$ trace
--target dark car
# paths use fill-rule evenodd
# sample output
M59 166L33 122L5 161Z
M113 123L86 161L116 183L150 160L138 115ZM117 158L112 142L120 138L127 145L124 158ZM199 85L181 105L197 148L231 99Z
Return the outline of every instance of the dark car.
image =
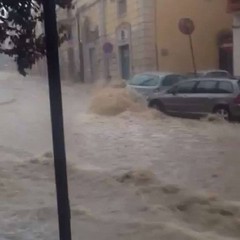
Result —
M171 88L153 97L148 99L149 103L149 107L153 107L168 113L176 115L190 115L203 116L212 113L218 114L220 116L225 119L230 119L233 117L240 117L240 81L231 79L211 79L203 78L201 79L193 79L178 83Z

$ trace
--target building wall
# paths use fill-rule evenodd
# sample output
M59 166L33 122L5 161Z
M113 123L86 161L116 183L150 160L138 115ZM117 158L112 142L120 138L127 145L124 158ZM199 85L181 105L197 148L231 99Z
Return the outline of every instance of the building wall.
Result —
M236 76L240 76L240 15L239 13L235 13L233 19L233 36L234 42L233 40L234 46L234 73Z
M129 45L130 65L130 75L145 71L158 70L162 71L193 72L188 36L181 34L178 28L178 22L183 17L188 17L194 20L196 29L192 37L196 62L198 70L211 69L219 68L219 55L218 36L220 32L227 30L231 31L232 21L231 15L226 13L226 0L127 0L127 13L119 17L117 5L118 0L76 0L74 9L71 14L72 37L71 44L67 43L61 49L61 62L65 59L69 66L69 57L66 53L66 49L72 48L76 75L81 71L80 67L81 63L84 64L84 77L85 81L92 82L100 78L121 78L121 69L120 48L125 45ZM86 39L84 25L87 18L89 22L89 27L91 31L97 31L97 36L93 39ZM113 51L110 55L103 52L103 44L109 41L113 46ZM59 15L59 22L63 19L69 18L65 11ZM127 31L127 38L124 40L120 39L122 30ZM82 53L78 45L81 40L83 47ZM83 62L80 61L81 52L83 56ZM73 70L67 70L68 74L72 74ZM94 57L91 58L91 53Z
M135 0L130 0L132 1L127 1L127 13L119 17L117 5L117 1L106 1L106 20L105 18L106 26L106 37L105 41L111 42L114 46L113 53L108 56L109 61L109 73L112 78L119 78L121 74L120 71L121 71L119 51L119 48L121 44L119 40L119 35L121 30L126 29L128 37L125 43L129 45L130 51L130 71L133 75L135 65L135 61L134 56L137 50L134 37L136 33L135 28L136 25L139 25L137 29L139 32L141 28L140 24L141 20L140 11L139 1Z
M226 13L226 1L224 0L156 0L156 7L157 11L156 24L158 55L159 69L161 70L183 72L188 72L193 71L190 52L188 37L182 34L178 29L178 23L181 18L188 17L194 21L196 29L193 35L193 43L197 67L199 70L210 69L214 69L219 67L219 62L217 38L218 35L222 30L231 29L232 23L232 19L230 15Z
M154 28L154 0L144 1L146 0L127 0L127 13L119 17L117 5L118 0L91 0L93 1L78 0L76 6L77 11L79 11L79 16L81 24L81 34L80 38L83 39L84 62L85 70L85 79L88 81L93 81L93 77L91 75L91 62L89 58L89 50L93 48L95 49L96 56L94 70L94 78L121 78L121 65L119 49L122 46L129 45L130 53L130 74L132 75L143 71L156 69L155 35ZM98 27L99 33L99 37L94 41L86 41L84 35L83 24L86 18L88 18L92 27ZM113 46L113 52L110 54L104 54L103 49L103 44L109 41ZM122 30L127 30L127 40L122 41L119 37Z

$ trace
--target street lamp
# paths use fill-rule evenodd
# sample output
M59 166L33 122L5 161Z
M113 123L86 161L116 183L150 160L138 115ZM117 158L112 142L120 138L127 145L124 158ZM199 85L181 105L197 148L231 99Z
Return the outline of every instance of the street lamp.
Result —
M49 92L51 115L52 131L53 147L54 157L55 175L57 198L58 211L59 229L59 236L60 240L71 240L71 221L69 200L68 193L67 168L66 167L66 157L64 137L63 112L62 107L62 97L61 90L60 71L59 66L58 43L58 37L56 17L56 5L54 0L43 0L44 18L46 40L47 62L48 70L49 88Z

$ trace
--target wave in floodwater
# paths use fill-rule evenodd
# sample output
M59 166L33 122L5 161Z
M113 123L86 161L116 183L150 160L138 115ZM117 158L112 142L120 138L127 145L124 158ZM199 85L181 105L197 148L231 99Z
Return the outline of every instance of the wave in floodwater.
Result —
M139 116L146 118L153 118L160 117L161 113L154 110L149 109L144 98L139 94L133 91L128 90L125 86L123 82L119 81L114 81L107 84L106 83L98 84L94 89L92 97L90 103L90 111L93 113L104 116L114 116L121 115L125 113L133 113Z
M147 169L131 169L119 172L103 172L82 170L70 165L68 170L70 195L72 215L73 236L76 238L108 240L112 239L141 240L147 239L154 240L158 239L183 240L200 240L209 239L213 240L230 239L240 239L240 206L239 202L222 201L214 193L194 193L175 185L169 185L159 181L152 171ZM57 213L56 209L53 164L51 153L22 163L4 162L0 171L0 195L2 200L0 207L2 218L0 222L1 234L1 239L12 239L17 238L21 240L38 238L51 240L57 238Z
M140 98L138 98L134 95L126 90L125 88L120 88L106 87L96 92L92 98L90 105L90 109L92 112L100 115L115 116L127 111L138 112L147 110L144 104L140 100Z

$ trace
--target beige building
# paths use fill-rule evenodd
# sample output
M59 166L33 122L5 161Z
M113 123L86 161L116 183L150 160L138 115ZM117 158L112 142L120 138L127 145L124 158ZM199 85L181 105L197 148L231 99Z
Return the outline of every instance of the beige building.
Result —
M83 1L80 0L76 2L75 14L78 27L77 29L79 41L81 46L79 50L79 56L82 61L82 69L81 76L87 81L93 81L99 78L128 78L134 73L143 71L156 69L156 55L155 46L154 23L154 1L134 0L93 0Z
M199 70L221 68L232 71L232 34L231 30L232 20L231 15L226 13L226 0L122 0L75 0L75 8L70 12L59 12L59 25L68 23L69 27L69 41L64 44L61 49L60 54L61 65L64 70L66 77L73 77L78 80L82 80L92 82L100 78L123 78L127 79L132 75L140 72L153 70L166 71L189 72L193 71L188 36L182 34L178 28L178 23L181 18L186 17L191 18L195 24L195 30L192 36L196 65Z
M159 63L159 69L162 70L184 72L192 71L192 66L191 55L188 36L183 35L178 28L178 23L180 19L186 17L192 19L195 25L195 30L192 36L193 42L194 53L196 61L197 70L215 69L222 68L232 72L232 17L226 12L226 0L183 0L179 1L175 0L156 0L156 7L157 11L156 24L157 40Z

